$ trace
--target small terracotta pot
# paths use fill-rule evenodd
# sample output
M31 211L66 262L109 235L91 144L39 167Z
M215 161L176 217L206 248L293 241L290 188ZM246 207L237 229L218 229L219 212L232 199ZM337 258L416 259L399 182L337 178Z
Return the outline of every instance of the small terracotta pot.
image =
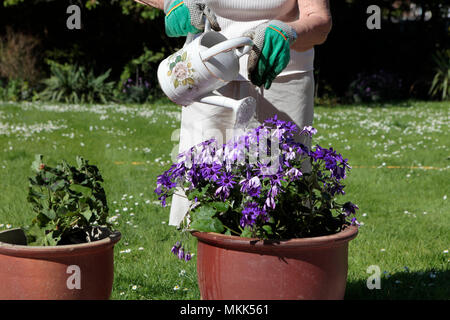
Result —
M55 246L31 246L12 244L18 242L8 241L10 243L0 242L0 300L58 300L109 299L112 290L114 261L114 246L121 238L120 232L116 231L107 238L89 243ZM17 233L17 229L8 231ZM1 238L10 238L7 234Z
M346 287L348 263L348 242L357 236L358 228L353 225L336 234L326 236L280 241L265 241L213 233L195 232L191 233L198 238L197 263L198 282L202 299L207 300L298 300L309 299L318 300L331 299L338 300L343 299Z

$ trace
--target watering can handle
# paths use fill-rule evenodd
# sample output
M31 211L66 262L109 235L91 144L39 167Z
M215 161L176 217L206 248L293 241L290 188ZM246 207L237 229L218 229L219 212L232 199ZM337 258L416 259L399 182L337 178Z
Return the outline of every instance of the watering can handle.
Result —
M204 62L217 55L223 52L229 51L236 48L235 52L238 58L248 53L252 49L253 43L252 39L248 37L239 37L237 38L230 39L217 44L203 52L200 53L200 57L202 60Z
M186 37L186 40L184 46L188 45L190 43L194 40L195 36L196 35L192 33L188 33ZM204 32L208 32L211 31L211 28L209 20L205 17L203 17L203 18L205 25Z

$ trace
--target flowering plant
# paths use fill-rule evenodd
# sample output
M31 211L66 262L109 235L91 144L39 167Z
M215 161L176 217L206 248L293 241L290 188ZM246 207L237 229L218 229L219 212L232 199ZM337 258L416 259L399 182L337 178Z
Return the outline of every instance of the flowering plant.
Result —
M264 239L287 239L320 236L336 233L351 224L359 224L354 216L358 207L350 201L342 204L336 201L337 196L345 194L343 182L350 167L345 159L332 148L326 149L317 145L312 149L294 140L294 133L310 137L318 131L309 126L298 132L298 128L292 123L279 120L275 117L267 120L260 126L232 139L223 145L219 145L215 139L205 141L178 155L179 161L158 177L156 191L164 207L168 196L172 196L177 187L182 187L191 203L190 207L180 227L184 231L193 231L214 232L245 237ZM188 260L183 245L178 242L171 250L180 258Z

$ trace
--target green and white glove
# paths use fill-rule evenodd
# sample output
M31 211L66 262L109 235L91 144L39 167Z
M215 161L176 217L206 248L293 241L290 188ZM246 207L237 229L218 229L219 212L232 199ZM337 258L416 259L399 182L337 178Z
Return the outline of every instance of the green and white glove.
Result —
M260 86L264 85L265 89L269 89L273 81L277 76L287 65L290 59L290 45L296 40L297 36L295 29L288 25L278 20L273 20L262 24L244 34L253 39L254 45L249 54L248 61L248 76L253 85Z
M198 33L203 32L205 25L204 15L209 20L212 30L221 31L215 15L213 11L200 0L164 0L165 24L165 28L166 34L170 37L176 37L185 36L189 33Z

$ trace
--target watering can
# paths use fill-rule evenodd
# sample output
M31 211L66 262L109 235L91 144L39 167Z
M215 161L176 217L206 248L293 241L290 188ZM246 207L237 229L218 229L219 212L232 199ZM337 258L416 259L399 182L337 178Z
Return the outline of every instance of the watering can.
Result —
M157 75L160 86L169 99L180 105L187 106L195 102L199 102L232 109L236 117L234 128L244 128L254 114L256 107L256 100L252 97L248 97L238 100L214 94L213 91L225 85L230 81L236 80L239 74L239 58L248 53L253 45L253 41L247 37L240 37L228 39L223 35L210 29L209 23L206 19L204 33L195 39L193 34L189 34L184 47L161 62L158 68Z

